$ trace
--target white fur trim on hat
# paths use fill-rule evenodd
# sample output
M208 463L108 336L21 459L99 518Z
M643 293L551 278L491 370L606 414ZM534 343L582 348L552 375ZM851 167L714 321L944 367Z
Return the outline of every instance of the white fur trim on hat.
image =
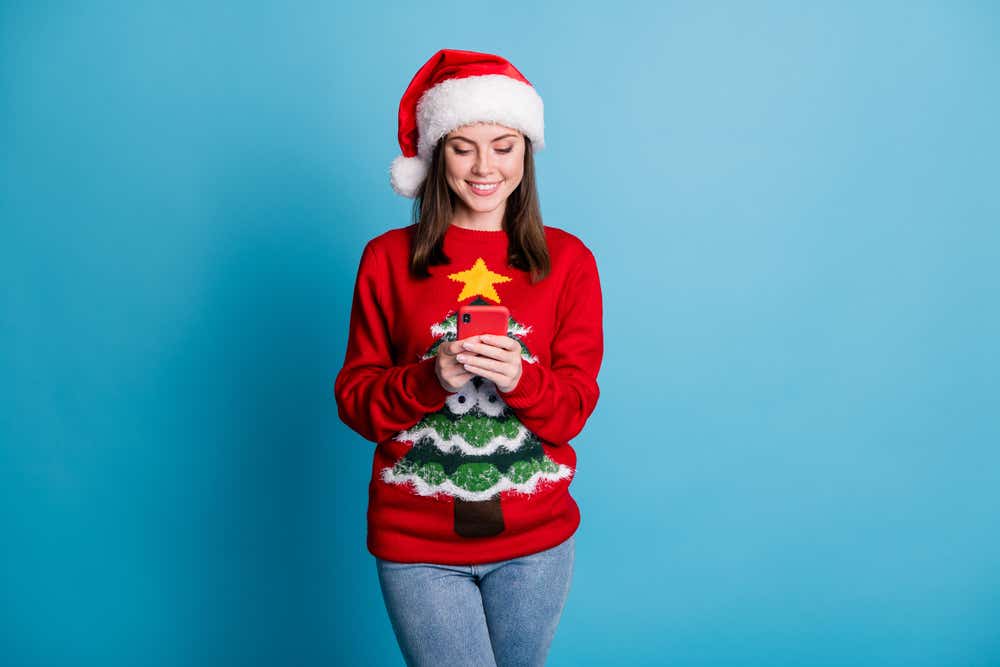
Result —
M418 155L429 163L435 145L440 138L456 128L476 122L493 122L520 130L530 138L535 151L544 148L544 117L542 100L532 85L504 75L490 74L444 80L427 91L417 103L418 145Z
M405 197L414 198L419 190L426 176L429 162L419 157L407 157L400 155L393 160L390 170L390 181L393 188L397 193Z

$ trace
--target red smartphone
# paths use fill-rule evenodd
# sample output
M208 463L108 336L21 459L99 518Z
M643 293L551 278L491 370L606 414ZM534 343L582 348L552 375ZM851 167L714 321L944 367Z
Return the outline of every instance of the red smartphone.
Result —
M492 334L502 336L507 336L510 313L507 307L500 305L464 305L459 308L457 315L457 336L458 340L481 334Z

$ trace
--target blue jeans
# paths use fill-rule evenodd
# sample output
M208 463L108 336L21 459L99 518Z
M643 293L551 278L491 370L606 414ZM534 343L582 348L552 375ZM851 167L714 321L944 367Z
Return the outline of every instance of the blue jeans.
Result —
M411 667L522 667L543 666L569 592L574 560L574 537L570 537L560 545L531 555L492 563L471 565L443 565L427 563L401 563L375 558L380 586L393 629L407 665Z

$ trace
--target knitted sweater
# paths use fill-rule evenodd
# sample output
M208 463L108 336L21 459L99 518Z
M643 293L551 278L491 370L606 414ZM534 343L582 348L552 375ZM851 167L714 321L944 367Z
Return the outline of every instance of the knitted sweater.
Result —
M579 509L568 489L575 472L576 454L568 442L581 431L600 397L597 379L603 356L602 296L595 257L577 237L559 228L545 226L552 273L533 286L527 272L507 265L508 239L505 231L480 231L449 225L442 246L451 263L429 267L431 278L415 279L408 272L409 248L415 225L390 230L369 241L363 250L356 279L345 360L333 386L341 420L360 435L376 444L369 490L367 546L371 554L391 561L478 564L528 555L560 544L575 532L580 522ZM493 382L476 375L457 392L448 392L435 377L435 356L441 343L456 340L457 309L463 304L502 304L510 310L507 335L521 344L522 375L511 392L501 393Z

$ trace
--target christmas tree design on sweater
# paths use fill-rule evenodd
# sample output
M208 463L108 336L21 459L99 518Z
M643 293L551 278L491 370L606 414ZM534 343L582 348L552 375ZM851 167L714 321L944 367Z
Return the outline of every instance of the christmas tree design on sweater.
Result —
M454 498L454 531L464 537L484 537L499 534L505 529L500 498L502 492L507 491L530 495L538 491L543 481L556 481L570 477L573 470L551 460L544 451L540 440L519 421L493 382L480 376L474 376L458 391L449 395L442 409L424 416L419 423L396 434L395 441L413 443L411 449L392 466L381 470L382 481L404 485L417 495ZM471 269L448 275L451 280L464 283L458 301L477 296L471 304L490 305L483 295L499 303L500 299L492 284L510 281L509 277L489 271L483 259L478 258ZM457 306L429 328L436 340L420 359L436 356L439 345L457 339ZM510 316L506 334L520 344L522 363L538 363L523 340L531 329Z

